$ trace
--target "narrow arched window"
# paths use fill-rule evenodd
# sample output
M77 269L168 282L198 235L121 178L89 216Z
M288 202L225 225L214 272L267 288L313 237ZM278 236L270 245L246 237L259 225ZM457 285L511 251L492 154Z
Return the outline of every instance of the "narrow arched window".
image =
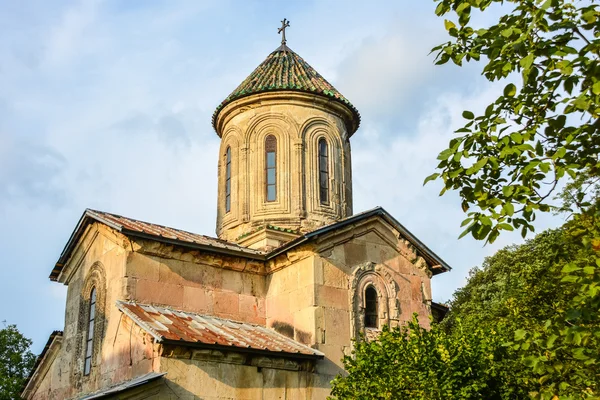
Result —
M277 197L277 181L276 160L277 144L277 140L274 135L269 135L265 140L265 167L266 165L265 171L266 175L265 178L266 186L265 184L266 193L266 197L267 201L275 201Z
M226 155L226 167L225 190L225 212L229 212L231 208L231 148L227 146Z
M323 138L321 138L318 143L319 163L319 196L321 204L329 204L329 173L328 150L328 146L326 140Z
M91 292L90 297L89 315L88 322L88 327L86 343L86 348L84 368L84 375L89 375L91 370L92 357L93 353L94 326L96 310L96 288L94 287Z
M378 297L377 292L374 287L370 286L365 289L365 327L370 328L378 328Z

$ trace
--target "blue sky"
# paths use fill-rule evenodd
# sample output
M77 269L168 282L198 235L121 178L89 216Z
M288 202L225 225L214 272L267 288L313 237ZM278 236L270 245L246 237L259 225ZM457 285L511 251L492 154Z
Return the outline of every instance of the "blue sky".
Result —
M479 76L480 65L434 67L430 49L446 39L442 21L433 14L435 3L423 0L381 1L210 1L82 0L78 1L0 0L0 228L0 319L16 326L34 341L33 351L40 352L51 331L63 327L66 286L48 281L48 275L82 212L89 207L214 236L216 211L216 174L218 139L209 122L215 108L280 42L277 30L284 16L292 22L287 34L288 45L341 91L362 113L362 126L352 138L355 212L382 205L455 269L433 279L434 300L448 300L455 289L463 285L469 270L500 247L521 240L517 235L505 235L490 247L467 237L457 241L463 216L455 193L438 198L439 182L422 187L422 179L434 171L436 154L451 140L453 130L461 126L462 109L481 110L501 92L502 85L488 83ZM560 225L561 219L545 216L538 221L538 228Z

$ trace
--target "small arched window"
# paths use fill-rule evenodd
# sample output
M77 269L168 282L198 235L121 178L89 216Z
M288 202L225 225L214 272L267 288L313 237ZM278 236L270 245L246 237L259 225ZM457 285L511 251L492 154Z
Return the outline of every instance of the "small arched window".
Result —
M226 155L226 167L225 190L225 212L229 212L231 208L231 148L227 146Z
M323 138L321 138L318 143L319 163L319 198L321 204L329 204L329 173L328 150L328 146L326 140Z
M275 201L277 197L277 179L276 162L277 140L274 135L269 135L265 140L265 183L266 197L267 201Z
M378 296L377 292L373 286L370 286L365 289L365 319L364 323L366 328L378 328Z
M90 298L87 338L86 341L86 348L84 368L84 375L89 375L91 370L91 366L93 351L94 327L95 316L96 312L96 289L94 286L91 291Z

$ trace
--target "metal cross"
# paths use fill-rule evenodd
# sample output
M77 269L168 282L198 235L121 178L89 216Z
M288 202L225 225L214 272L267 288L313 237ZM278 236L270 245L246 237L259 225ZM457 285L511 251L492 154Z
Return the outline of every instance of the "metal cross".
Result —
M281 43L282 45L286 45L286 41L285 30L287 27L291 27L289 22L285 17L284 20L280 22L282 22L282 27L278 29L278 33L281 34L282 34L282 39Z

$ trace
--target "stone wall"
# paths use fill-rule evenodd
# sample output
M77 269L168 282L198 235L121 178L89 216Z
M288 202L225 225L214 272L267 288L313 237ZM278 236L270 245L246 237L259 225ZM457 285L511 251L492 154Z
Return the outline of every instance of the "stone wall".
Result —
M152 351L137 332L139 328L124 325L121 320L121 313L115 306L115 300L124 298L126 285L125 266L127 255L122 236L106 226L97 223L89 226L64 268L65 274L61 279L68 287L62 343L53 361L41 366L39 371L44 373L33 377L27 399L66 399L78 393L92 391L132 377L143 371L148 371L150 367L148 359L152 359ZM85 341L88 329L89 298L91 287L96 287L97 294L96 323L94 333L94 348L91 373L87 376L83 373L85 354Z
M349 136L344 121L344 113L350 113L346 108L321 96L295 92L278 92L254 95L230 103L219 114L222 136L218 173L219 181L217 223L217 233L220 238L235 242L266 224L306 232L352 214L352 186ZM277 197L275 201L267 201L265 183L265 139L271 135L277 139ZM328 144L329 201L321 203L319 197L318 141L323 138ZM231 210L225 210L226 164L227 148L231 148Z
M156 304L168 306L181 310L263 325L265 324L265 284L264 267L261 263L232 257L213 255L202 252L179 249L153 241L138 241L133 243L136 251L128 254L126 265L127 289L125 299L148 304Z
M270 366L277 360L264 357L249 362L257 365L246 365L228 362L203 360L204 355L197 355L198 351L192 351L178 358L172 357L161 357L161 370L167 372L160 399L170 399L201 398L206 400L229 399L254 400L273 400L278 399L297 400L326 399L329 393L329 380L312 372L304 370L294 370L301 367L298 363L288 362L287 369L274 368ZM244 362L248 361L243 357Z

